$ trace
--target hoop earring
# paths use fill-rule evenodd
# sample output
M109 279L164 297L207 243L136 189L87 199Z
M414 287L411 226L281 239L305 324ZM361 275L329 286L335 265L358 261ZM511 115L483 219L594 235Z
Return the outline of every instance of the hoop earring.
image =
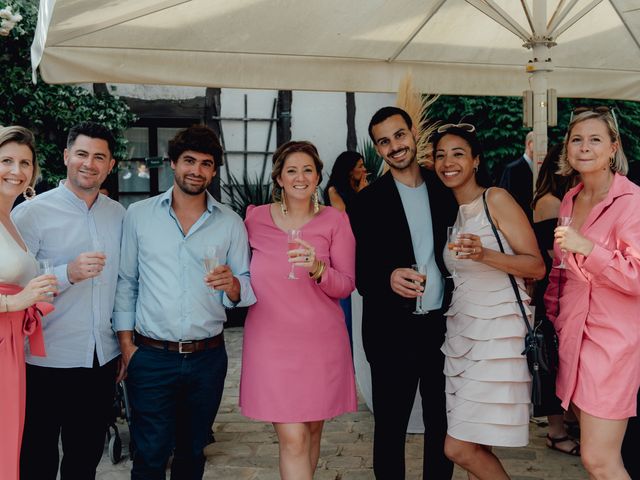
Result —
M478 166L474 166L473 169L475 174L476 173L477 175L478 171Z
M609 165L611 169L613 169L615 164L615 156L612 156L610 159Z
M282 189L280 204L281 211L284 216L287 216L288 214L288 210L286 206L286 195L284 189Z
M313 207L313 213L316 214L319 212L319 201L318 186L312 195Z
M22 195L26 201L32 200L36 197L37 193L33 187L29 185L24 191Z

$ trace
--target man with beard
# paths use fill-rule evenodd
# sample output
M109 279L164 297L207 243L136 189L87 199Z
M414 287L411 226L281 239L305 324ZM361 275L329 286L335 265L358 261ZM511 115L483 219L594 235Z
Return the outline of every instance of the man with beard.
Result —
M425 426L423 478L441 480L451 478L454 466L444 455L444 442L447 428L443 373L444 357L440 350L444 340L445 322L443 315L451 297L452 283L444 279L447 274L442 257L445 246L447 226L455 222L457 204L450 190L445 188L433 172L420 167L416 160L416 133L409 115L397 107L384 107L374 114L369 125L369 134L379 154L389 166L389 171L358 195L351 219L356 239L356 285L363 298L362 334L364 350L371 367L372 397L375 424L373 462L376 479L397 480L405 478L405 436L416 391L419 386L423 401L423 418ZM420 287L421 277L411 269L413 264L426 265L427 278L425 288ZM422 296L422 307L429 312L423 315L413 314L418 296Z
M125 211L120 204L99 193L100 186L115 165L113 154L116 143L110 131L102 125L88 122L74 126L69 132L64 157L67 175L57 188L38 195L34 200L24 202L14 209L12 217L30 251L39 260L48 259L51 263L59 285L59 294L52 299L55 309L43 324L47 357L32 356L27 349L27 385L26 418L21 457L21 480L55 480L58 474L59 458L58 445L61 438L63 457L60 466L61 479L93 480L103 451L107 427L111 419L119 350L111 324L118 270L122 224Z
M175 480L202 479L205 461L203 450L220 403L227 367L227 356L222 333L226 307L247 306L255 302L249 279L249 250L246 231L240 217L212 197L207 190L221 163L222 149L214 131L204 126L193 126L178 133L169 143L168 151L174 175L173 187L163 194L131 205L124 219L120 272L117 288L114 322L127 372L127 384L133 415L131 431L135 452L131 479L164 479L167 462L174 446L175 451L170 477ZM206 272L204 258L214 247L219 265Z

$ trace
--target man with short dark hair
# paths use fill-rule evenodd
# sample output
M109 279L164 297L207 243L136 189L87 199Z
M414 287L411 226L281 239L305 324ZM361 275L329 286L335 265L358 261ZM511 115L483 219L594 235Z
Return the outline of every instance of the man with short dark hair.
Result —
M454 465L445 457L444 448L447 426L445 399L444 357L440 350L443 343L446 324L443 315L451 297L452 283L442 278L447 275L442 256L445 246L447 226L455 222L457 204L451 191L442 184L433 171L421 168L417 163L416 131L408 114L397 107L385 107L374 114L369 126L369 133L377 151L389 167L389 171L358 194L351 219L356 239L356 285L363 298L362 336L365 353L371 366L372 396L375 425L373 462L376 479L401 480L405 477L405 437L416 389L420 388L423 401L423 418L425 427L423 478L438 480L450 479ZM426 264L427 277L425 289L418 286L422 277L412 270L412 264ZM413 315L417 296L422 296L423 309L430 311L425 315Z
M530 131L526 136L525 141L525 151L521 157L511 162L506 166L499 183L500 187L506 189L514 198L526 214L531 224L533 220L533 214L531 205L533 197L533 164L534 132Z
M169 154L174 175L173 187L163 194L131 205L126 214L123 231L122 254L114 315L114 321L127 371L127 385L133 413L131 432L136 451L131 479L164 479L166 464L175 445L175 452L171 468L171 479L176 480L202 479L205 461L203 451L221 399L227 367L227 356L222 332L226 308L250 305L256 301L249 282L249 250L246 231L239 216L213 198L207 191L221 161L222 150L214 132L205 126L194 126L179 132L169 143ZM205 270L204 256L215 247L218 266L209 271Z
M98 123L86 122L75 126L70 130L64 155L67 177L57 188L38 195L36 199L22 203L13 210L12 217L30 250L39 259L51 259L59 287L59 294L53 301L55 309L43 323L47 357L38 357L27 354L27 385L26 418L21 455L21 480L55 480L58 472L58 444L61 437L63 456L59 473L64 480L89 480L95 478L96 469L103 452L107 428L112 416L119 349L111 324L118 269L122 223L125 211L120 204L99 193L100 186L115 165L113 154L115 139L108 129Z

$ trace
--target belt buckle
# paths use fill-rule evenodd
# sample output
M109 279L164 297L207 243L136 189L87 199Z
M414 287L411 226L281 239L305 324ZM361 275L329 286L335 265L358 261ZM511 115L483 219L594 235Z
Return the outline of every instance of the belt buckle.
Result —
M186 345L193 344L193 341L179 341L178 344L178 352L181 354L187 354L194 353L191 351L183 351L183 345Z

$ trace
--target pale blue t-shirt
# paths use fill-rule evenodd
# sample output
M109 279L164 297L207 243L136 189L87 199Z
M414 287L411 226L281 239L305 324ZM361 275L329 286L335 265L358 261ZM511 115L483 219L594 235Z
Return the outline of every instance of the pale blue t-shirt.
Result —
M427 264L427 280L422 303L425 310L435 310L441 308L444 294L444 280L435 260L432 221L428 193L424 181L420 186L413 188L395 180L409 226L416 263L422 263Z

